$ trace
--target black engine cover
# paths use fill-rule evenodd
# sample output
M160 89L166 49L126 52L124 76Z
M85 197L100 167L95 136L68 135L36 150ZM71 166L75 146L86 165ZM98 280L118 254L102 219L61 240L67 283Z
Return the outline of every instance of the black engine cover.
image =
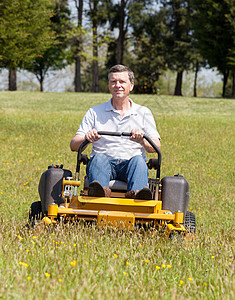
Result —
M164 177L161 181L162 187L162 209L165 210L170 210L172 213L180 211L181 212L186 213L190 199L190 193L189 184L187 180L182 176L178 174L179 175L172 176L168 176Z
M39 194L41 199L42 209L43 214L46 215L48 214L48 206L53 203L55 203L59 205L65 201L62 198L62 188L63 178L70 177L72 177L72 173L71 171L67 169L63 169L56 167L49 167L41 176L38 188Z

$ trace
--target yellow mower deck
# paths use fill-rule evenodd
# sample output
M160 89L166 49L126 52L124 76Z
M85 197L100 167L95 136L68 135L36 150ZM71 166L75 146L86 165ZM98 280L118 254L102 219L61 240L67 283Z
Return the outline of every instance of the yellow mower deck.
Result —
M66 198L65 203L61 206L54 204L48 206L48 216L42 220L48 224L53 223L62 216L66 220L76 220L95 221L98 226L131 230L134 230L135 226L139 224L147 224L160 225L165 227L167 236L172 232L178 231L176 232L186 233L186 230L183 225L183 212L175 212L173 215L170 211L162 210L162 202L155 200L142 200L121 198L91 197L83 195L81 196L72 196L71 199ZM69 190L80 185L80 181L69 180L63 180L63 190Z

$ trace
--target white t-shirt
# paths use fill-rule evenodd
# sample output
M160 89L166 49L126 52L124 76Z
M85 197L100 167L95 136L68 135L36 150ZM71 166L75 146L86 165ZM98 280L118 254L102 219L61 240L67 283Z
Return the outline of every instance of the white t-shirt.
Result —
M111 100L105 103L90 108L85 115L76 134L84 136L90 130L94 128L98 131L121 132L131 132L132 129L142 129L149 138L160 138L152 113L148 108L134 103L130 98L131 104L131 109L122 117L119 112L116 111L112 105ZM100 137L102 138L97 141L92 143L93 147L92 150L91 157L98 153L102 153L114 159L129 159L136 155L141 155L146 159L144 147L136 142L130 141L129 137L105 136Z

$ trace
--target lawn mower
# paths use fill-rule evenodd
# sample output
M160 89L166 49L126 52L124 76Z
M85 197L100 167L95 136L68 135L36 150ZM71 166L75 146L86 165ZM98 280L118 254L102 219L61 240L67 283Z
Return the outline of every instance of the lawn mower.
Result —
M148 182L152 195L152 200L132 199L127 199L125 196L127 186L126 182L115 180L110 181L109 186L111 193L111 197L92 197L88 196L88 181L85 175L83 186L78 196L79 187L81 186L80 173L81 164L87 165L89 159L86 155L81 153L90 141L85 140L79 148L77 155L77 162L75 176L73 177L71 171L60 166L51 165L41 176L39 184L39 193L41 201L34 202L31 206L29 217L29 224L34 225L37 220L46 225L55 224L62 221L66 222L83 220L87 222L94 222L99 227L118 228L121 230L134 230L139 227L153 226L157 230L164 233L168 238L174 235L194 235L196 231L195 215L187 210L190 198L190 194L188 181L182 175L167 176L160 179L161 157L161 152L151 139L146 135L143 136L147 140L157 153L157 158L148 160L147 164L148 168L156 170L156 178L149 178ZM109 135L114 137L131 136L131 133L125 132L109 132L103 131L97 133L100 135Z

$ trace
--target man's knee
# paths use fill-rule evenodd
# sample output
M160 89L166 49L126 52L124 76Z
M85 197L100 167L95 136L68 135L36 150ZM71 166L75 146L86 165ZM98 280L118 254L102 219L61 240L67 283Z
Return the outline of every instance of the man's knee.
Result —
M142 167L147 168L147 165L143 157L139 155L137 155L133 157L130 159L130 164Z
M109 160L107 156L103 154L95 154L91 159L88 164L87 169L87 174L89 179L89 183L90 183L95 180L98 180L101 185L104 186L108 186L108 184L110 176L111 171L110 166Z
M136 172L140 173L145 176L145 175L148 176L148 168L146 163L143 157L139 155L132 157L129 162L129 171L132 172Z
M108 162L108 159L106 155L101 153L98 153L96 154L92 157L91 162L97 165L104 165L105 162Z

